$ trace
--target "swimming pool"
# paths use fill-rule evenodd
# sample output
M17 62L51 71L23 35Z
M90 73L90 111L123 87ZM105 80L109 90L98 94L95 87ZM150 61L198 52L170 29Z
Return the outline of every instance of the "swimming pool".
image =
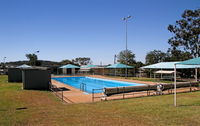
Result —
M75 88L80 89L81 86L82 88L82 85L85 85L85 89L84 91L88 93L92 93L92 90L95 89L101 89L111 87L117 87L134 86L139 86L144 85L146 84L142 84L127 82L112 80L102 79L98 78L86 77L60 77L58 78L51 78L53 79L60 82L71 86ZM96 92L95 90L95 93L99 93L103 92L101 90L97 90Z

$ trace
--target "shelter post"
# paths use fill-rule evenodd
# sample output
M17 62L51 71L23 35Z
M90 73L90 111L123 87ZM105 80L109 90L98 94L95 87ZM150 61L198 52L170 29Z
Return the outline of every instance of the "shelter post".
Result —
M196 83L198 80L198 76L197 73L198 75L197 69L196 67L195 70L195 79Z
M176 92L176 64L174 64L174 104L175 108L177 105Z

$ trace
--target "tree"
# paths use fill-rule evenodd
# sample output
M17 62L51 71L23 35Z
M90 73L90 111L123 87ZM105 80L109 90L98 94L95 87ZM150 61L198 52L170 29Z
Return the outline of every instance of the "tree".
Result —
M182 61L187 60L192 58L192 56L190 52L179 50L176 49L174 50L169 49L167 53L167 56L165 60L168 61Z
M79 57L74 59L71 61L75 64L83 65L87 65L92 63L91 59L88 57Z
M145 58L146 62L146 64L153 64L165 61L167 56L167 54L159 50L155 50L148 52Z
M168 26L168 30L173 33L174 33L174 36L169 39L168 42L174 50L178 48L182 48L186 51L190 52L193 56L194 57L199 57L200 55L200 48L199 50L200 42L200 9L196 9L198 10L185 10L183 14L182 15L182 19L178 20L175 25L170 25Z
M61 65L72 64L73 64L73 62L67 59L66 60L62 60L60 63Z
M36 66L40 65L40 62L39 62L36 54L26 54L27 59L29 59L29 64L32 66Z
M123 64L132 65L136 63L135 58L135 54L130 50L126 50L128 51L124 50L122 51L117 55L117 59L119 59L117 61Z

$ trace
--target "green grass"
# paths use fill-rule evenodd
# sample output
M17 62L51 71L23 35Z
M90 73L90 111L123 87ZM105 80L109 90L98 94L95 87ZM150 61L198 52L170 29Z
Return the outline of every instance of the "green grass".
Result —
M53 125L67 125L72 126L77 125L84 126L86 125L91 126L108 125L112 126L113 125L128 126L132 125L147 126L164 126L168 125L173 126L181 125L184 126L200 126L200 92L184 93L178 95L178 107L173 107L173 95L169 95L149 97L127 99L84 104L64 104L54 96L51 92L45 91L21 90L22 83L7 83L7 76L0 76L0 125L5 126L20 125L24 126L31 125L37 125L35 126L46 125L50 126ZM28 109L16 110L16 108L22 108L25 107Z

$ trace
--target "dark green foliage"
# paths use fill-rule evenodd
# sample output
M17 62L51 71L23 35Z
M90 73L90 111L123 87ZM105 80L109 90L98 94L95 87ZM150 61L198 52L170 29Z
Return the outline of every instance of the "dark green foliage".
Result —
M83 65L87 65L92 63L91 59L88 57L77 57L79 58L72 59L72 61L74 64Z
M70 60L66 59L67 60L62 60L60 63L63 65L69 64L73 64L74 63Z
M196 9L198 10L185 10L183 14L182 15L182 19L178 20L175 25L170 25L168 26L168 30L174 34L174 36L170 38L168 42L173 50L178 48L182 48L186 51L189 51L193 56L194 57L198 57L200 56L200 52L199 48L200 44L200 9Z
M154 50L149 52L148 52L145 58L146 60L146 64L148 65L149 64L153 64L165 61L167 56L167 54L166 53L159 50Z
M29 65L34 66L40 66L41 64L40 60L39 62L38 59L38 58L36 54L26 54L27 59L29 59Z
M166 57L165 61L182 61L187 60L192 58L192 56L190 52L178 50L171 50L169 49L167 53L167 57Z
M124 50L122 51L117 55L117 59L119 60L116 60L120 63L130 65L132 65L136 63L135 58L135 54L130 50L126 50L128 51Z

